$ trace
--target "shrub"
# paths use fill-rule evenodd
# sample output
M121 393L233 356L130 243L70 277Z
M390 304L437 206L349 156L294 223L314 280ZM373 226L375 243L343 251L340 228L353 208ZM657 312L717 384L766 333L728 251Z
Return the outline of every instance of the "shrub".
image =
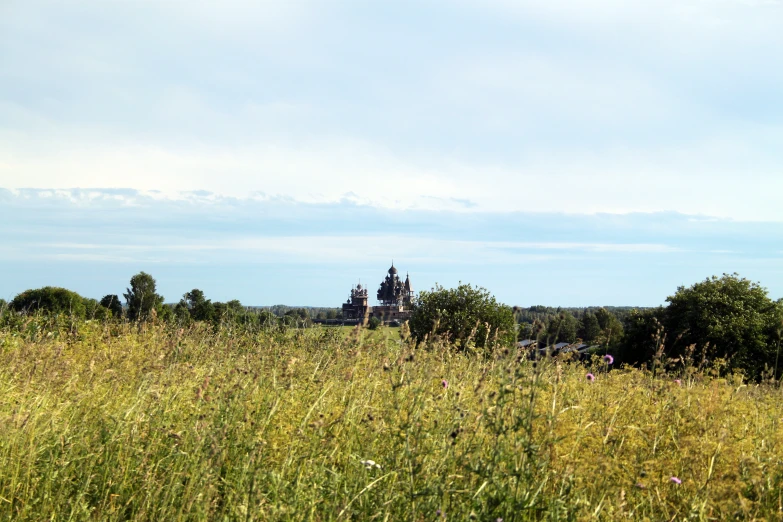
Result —
M511 307L496 302L495 298L486 289L461 283L456 289L446 289L437 284L431 291L421 291L413 305L410 326L412 335L420 342L429 333L449 336L459 349L464 350L472 341L476 348L487 348L492 340L512 344L516 338L514 317Z
M30 313L39 312L47 314L66 314L78 318L84 318L86 314L87 308L84 298L75 292L63 288L47 286L39 289L29 289L17 295L10 303L10 308L18 312Z
M371 317L369 320L368 324L368 328L371 330L376 330L381 324L381 320L377 317Z

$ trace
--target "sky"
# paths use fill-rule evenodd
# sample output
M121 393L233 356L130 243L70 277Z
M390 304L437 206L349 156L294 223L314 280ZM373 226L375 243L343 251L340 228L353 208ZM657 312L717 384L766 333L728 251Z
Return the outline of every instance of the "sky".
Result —
M123 292L133 273L151 272L167 302L196 287L215 300L239 299L246 305L339 306L358 281L375 289L392 263L421 290L464 282L486 287L503 302L515 305L659 305L677 290L713 275L736 272L767 287L772 298L783 297L783 73L783 2L774 0L692 0L620 1L436 0L381 2L316 0L203 2L126 0L0 1L0 290L0 299L43 285L63 286L90 297Z

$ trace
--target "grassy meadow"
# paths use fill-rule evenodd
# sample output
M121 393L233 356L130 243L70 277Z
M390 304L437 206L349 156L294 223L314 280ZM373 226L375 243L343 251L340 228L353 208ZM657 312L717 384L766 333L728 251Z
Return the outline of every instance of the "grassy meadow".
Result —
M513 350L498 348L490 355L459 354L438 338L416 349L404 330L381 329L376 332L322 328L249 332L198 325L186 330L169 327L85 323L67 326L30 323L25 330L0 332L0 519L5 520L485 520L783 520L783 393L777 384L745 385L740 378L685 366L660 366L654 371L610 367L598 358L588 364L555 359L533 362Z

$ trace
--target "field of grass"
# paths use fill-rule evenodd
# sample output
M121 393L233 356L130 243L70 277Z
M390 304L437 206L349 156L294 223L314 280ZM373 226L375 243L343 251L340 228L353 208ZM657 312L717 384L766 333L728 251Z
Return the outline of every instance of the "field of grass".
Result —
M155 327L110 326L94 323L67 329L29 327L23 332L0 332L0 519L7 520L487 520L782 520L783 512L783 391L774 384L744 385L738 377L722 377L685 368L653 373L634 369L611 369L599 359L588 365L556 360L533 363L513 351L498 349L488 357L457 354L441 341L419 349L386 328L372 335L329 328L282 332L211 331L198 325L186 331Z

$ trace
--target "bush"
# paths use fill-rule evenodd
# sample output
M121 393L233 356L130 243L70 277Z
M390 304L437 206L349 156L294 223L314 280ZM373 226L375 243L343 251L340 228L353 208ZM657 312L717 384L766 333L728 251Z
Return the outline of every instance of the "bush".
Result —
M83 319L86 315L87 307L84 298L75 292L63 288L47 286L42 288L27 290L17 295L10 303L10 308L18 312L30 313L41 312L47 314L64 314Z
M381 321L379 318L375 317L371 317L369 320L368 324L368 328L371 330L375 330L381 325Z
M473 342L476 348L488 348L494 340L512 345L516 337L514 316L511 307L497 303L494 297L486 289L461 283L456 289L446 289L437 284L431 291L421 291L414 303L409 324L413 336L419 341L431 333L449 336L458 348L462 350L466 349Z
M752 379L759 379L767 366L779 377L781 372L776 369L783 317L783 306L769 299L766 288L734 274L725 274L719 278L714 276L687 288L679 287L674 295L667 298L669 305L663 308L633 313L626 321L626 334L621 353L625 362L647 362L661 348L667 357L676 358L688 354L699 360L721 358L728 360L728 371L739 370Z

